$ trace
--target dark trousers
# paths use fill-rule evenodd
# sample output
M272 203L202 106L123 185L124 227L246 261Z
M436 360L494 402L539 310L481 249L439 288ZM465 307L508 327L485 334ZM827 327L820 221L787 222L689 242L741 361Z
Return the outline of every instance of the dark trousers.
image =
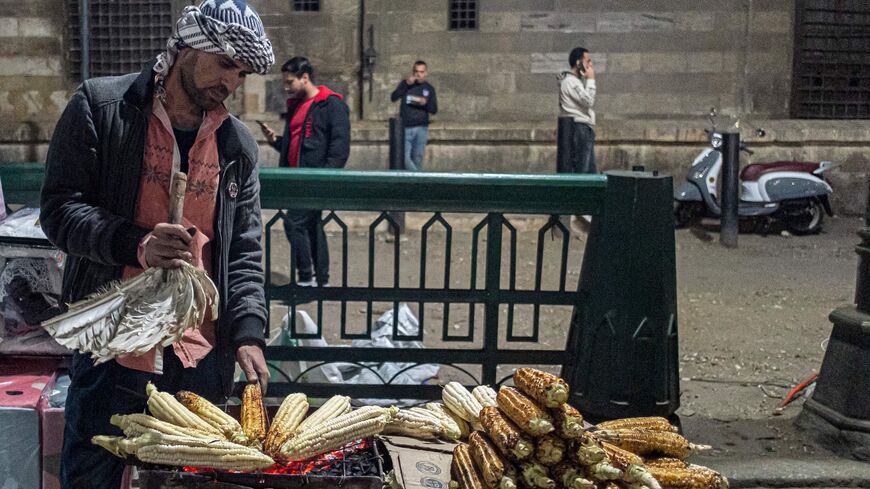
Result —
M575 122L572 141L572 167L571 171L574 173L597 173L594 151L595 134L593 128L587 124Z
M310 210L302 211L288 210L284 223L284 230L292 249L292 255L291 260L295 260L298 281L310 281L316 273L318 283L325 284L329 282L329 260L328 245L325 233L322 226L322 210Z
M95 366L89 355L77 353L73 356L70 371L71 381L65 407L65 425L60 476L61 489L119 489L125 465L124 460L91 443L91 438L96 435L122 435L121 430L109 423L113 414L143 413L146 406L145 386L150 380L162 391L174 393L180 390L189 390L218 403L224 401L216 353L212 351L201 361L195 369L183 368L172 348L167 347L164 356L164 375L157 375L126 368L112 361Z

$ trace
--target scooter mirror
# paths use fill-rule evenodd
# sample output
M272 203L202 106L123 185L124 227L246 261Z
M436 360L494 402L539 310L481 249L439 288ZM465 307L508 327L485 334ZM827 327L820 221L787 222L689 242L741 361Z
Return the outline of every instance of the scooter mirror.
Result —
M760 128L756 130L756 136L759 137L764 137L766 136L766 132L762 129Z

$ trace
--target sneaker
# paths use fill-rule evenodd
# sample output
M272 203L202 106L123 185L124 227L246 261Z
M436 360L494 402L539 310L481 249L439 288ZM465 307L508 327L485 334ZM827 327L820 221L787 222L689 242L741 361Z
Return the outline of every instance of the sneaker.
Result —
M317 283L314 278L313 278L306 280L297 282L296 285L300 287L313 287L317 286Z

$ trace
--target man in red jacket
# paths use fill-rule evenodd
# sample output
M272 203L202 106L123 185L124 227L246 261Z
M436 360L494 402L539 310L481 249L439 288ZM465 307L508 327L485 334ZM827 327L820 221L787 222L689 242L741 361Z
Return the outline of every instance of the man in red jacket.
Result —
M261 128L269 143L280 152L279 167L323 168L343 168L348 158L350 146L350 124L348 107L343 101L343 96L322 85L316 85L313 80L314 70L306 57L293 57L282 66L284 90L288 96L286 122L283 136L279 137L267 124L261 124ZM288 215L284 222L285 232L291 244L297 270L298 284L304 286L327 285L329 280L329 261L326 237L322 225L322 210L287 210Z

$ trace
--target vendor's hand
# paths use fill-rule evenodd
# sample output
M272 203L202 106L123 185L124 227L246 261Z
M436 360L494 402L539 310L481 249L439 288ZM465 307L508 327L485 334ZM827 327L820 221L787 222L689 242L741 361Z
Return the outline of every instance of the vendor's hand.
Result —
M416 76L415 75L411 75L405 80L406 84L411 85L415 84L417 80Z
M265 123L259 121L259 125L264 136L269 144L274 144L277 140L277 136L273 129Z
M584 76L588 79L595 79L595 73L592 61L591 59L583 62L584 70Z
M255 342L246 342L239 346L236 352L236 360L247 378L248 383L252 383L259 382L263 395L266 393L270 377L267 363L266 363L263 350L260 345Z
M429 98L421 96L417 96L416 98L415 96L415 100L418 105L425 106L427 103Z
M191 262L193 258L191 247L193 240L191 234L182 225L165 223L161 223L156 225L144 242L144 256L145 264L150 267L173 268L181 267L184 262Z

